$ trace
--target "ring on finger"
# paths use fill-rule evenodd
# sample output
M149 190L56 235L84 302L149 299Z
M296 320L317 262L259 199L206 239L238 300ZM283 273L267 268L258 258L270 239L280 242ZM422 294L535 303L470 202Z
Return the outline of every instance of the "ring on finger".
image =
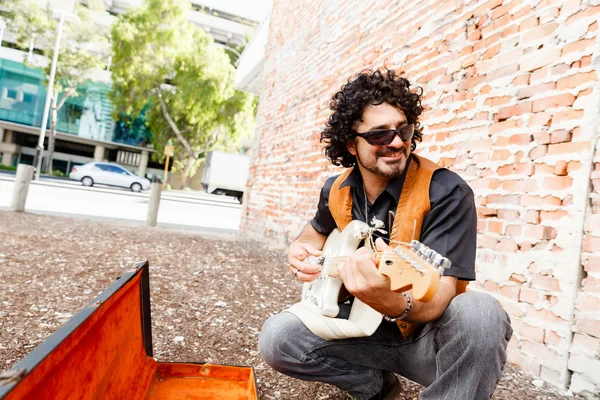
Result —
M297 269L294 274L294 275L297 279L298 276L299 271L300 273L299 269Z

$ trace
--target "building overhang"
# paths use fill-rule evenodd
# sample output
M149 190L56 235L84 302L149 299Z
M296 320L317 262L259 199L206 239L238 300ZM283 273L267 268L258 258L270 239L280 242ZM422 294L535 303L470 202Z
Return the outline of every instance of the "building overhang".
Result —
M135 146L113 142L94 140L58 131L56 133L56 138L64 141L95 146L102 146L108 149L118 149L139 152L146 151L150 153L156 152L157 151L151 148ZM14 123L2 120L0 120L0 127L8 130L30 134L39 136L40 128L21 124Z
M236 73L235 85L236 89L254 94L259 95L262 89L264 64L266 48L268 42L270 19L270 12L259 26L254 36L245 48L241 56L238 61L238 65Z

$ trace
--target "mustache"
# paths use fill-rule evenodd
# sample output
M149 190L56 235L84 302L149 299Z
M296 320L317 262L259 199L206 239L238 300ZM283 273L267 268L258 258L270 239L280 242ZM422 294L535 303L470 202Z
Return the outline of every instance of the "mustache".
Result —
M388 147L377 152L376 155L379 156L386 156L393 153L400 151L405 154L407 153L407 147L405 146L403 146L399 148L394 148Z

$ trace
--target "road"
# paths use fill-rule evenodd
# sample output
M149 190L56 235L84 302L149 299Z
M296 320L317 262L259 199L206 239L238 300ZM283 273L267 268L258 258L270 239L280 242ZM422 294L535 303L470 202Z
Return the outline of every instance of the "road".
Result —
M80 217L110 221L138 223L145 223L146 219L149 195L149 191L134 193L126 189L103 187L83 187L79 182L48 179L44 179L30 183L25 211L40 214ZM170 191L163 191L159 208L157 226L228 233L236 232L239 228L241 213L241 205L233 198L196 192ZM0 210L9 210L14 184L14 175L0 173Z

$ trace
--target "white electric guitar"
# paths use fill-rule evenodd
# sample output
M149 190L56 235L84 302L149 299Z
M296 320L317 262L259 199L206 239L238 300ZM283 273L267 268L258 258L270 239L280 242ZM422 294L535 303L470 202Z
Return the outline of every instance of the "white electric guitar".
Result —
M382 320L382 315L355 297L348 319L336 318L339 312L338 299L343 284L337 269L348 256L352 255L363 241L375 252L379 272L390 279L391 290L401 292L412 289L413 298L423 302L431 300L436 293L443 270L450 267L451 261L414 239L408 246L399 245L391 251L377 253L372 238L372 228L363 222L354 219L343 231L335 230L330 234L325 243L322 256L316 260L322 267L320 276L314 280L303 285L302 301L285 310L296 315L313 333L326 339L338 339L369 336L375 332Z

